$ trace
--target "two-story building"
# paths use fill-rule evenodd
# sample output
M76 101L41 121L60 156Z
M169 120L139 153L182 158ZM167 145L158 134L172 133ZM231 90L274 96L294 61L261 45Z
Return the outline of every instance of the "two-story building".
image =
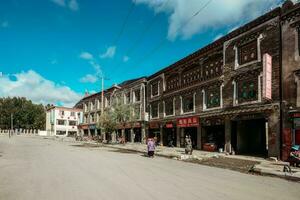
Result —
M291 145L300 145L300 4L293 5L292 1L286 1L282 8L282 15L281 19L282 31L281 37L282 43L282 86L281 90L282 96L282 153L283 159L287 158Z
M174 145L183 146L185 136L190 135L195 148L208 150L221 148L243 154L268 155L279 155L280 143L280 49L280 7L241 27L216 41L149 77L148 82L148 107L150 115L149 130L149 136L156 136L167 146L172 139ZM269 84L265 84L267 78Z
M121 124L123 123L119 123L117 132L119 137L124 136L126 142L144 142L146 135L146 129L148 118L146 111L146 85L147 81L145 77L134 79L127 81L125 81L117 86L119 86L119 88L115 93L113 98L117 98L121 100L124 104L130 106L132 109L131 116L131 121Z
M118 85L115 85L103 91L103 102L102 99L102 91L91 95L87 95L75 105L75 108L83 108L83 123L79 124L79 128L84 136L94 136L101 135L103 140L112 140L111 133L107 133L101 132L101 128L99 126L99 122L102 110L104 113L106 109L113 107L114 101L123 101L122 103L129 106L133 107L131 115L134 115L134 120L126 123L119 123L116 131L118 137L124 136L126 142L142 142L143 138L145 138L145 133L146 125L145 123L148 118L145 113L146 97L145 93L146 91L145 87L147 82L145 77L135 79L126 81Z
M75 136L79 133L77 127L77 125L81 123L83 119L82 110L80 109L71 108L56 106L50 106L46 111L46 129L47 135L52 136Z

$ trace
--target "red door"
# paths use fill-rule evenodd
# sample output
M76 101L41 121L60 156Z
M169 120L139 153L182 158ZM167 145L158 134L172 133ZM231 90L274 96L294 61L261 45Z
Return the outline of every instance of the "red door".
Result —
M292 138L291 129L289 128L285 128L283 131L282 140L283 144L282 142L282 160L285 161L288 159L290 152L290 151L292 144Z
M296 130L295 131L295 145L300 145L300 129Z

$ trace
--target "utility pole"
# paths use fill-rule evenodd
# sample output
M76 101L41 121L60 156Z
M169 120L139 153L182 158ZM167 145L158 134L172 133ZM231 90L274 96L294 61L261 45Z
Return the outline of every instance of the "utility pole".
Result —
M101 77L102 81L100 82L102 82L102 86L101 99L101 115L103 115L104 109L104 76Z
M13 129L13 113L11 113L11 129L9 135L9 139L12 135Z

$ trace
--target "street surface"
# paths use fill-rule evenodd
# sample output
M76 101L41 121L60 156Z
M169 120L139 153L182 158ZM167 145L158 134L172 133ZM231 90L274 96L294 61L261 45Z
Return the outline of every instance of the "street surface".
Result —
M0 135L0 200L59 200L63 199L72 200L91 200L95 199L108 200L120 199L129 200L139 199L144 200L174 200L178 199L183 200L206 199L213 200L217 199L256 200L262 199L267 200L300 199L300 183L291 182L276 178L250 175L228 170L205 166L157 157L151 159L140 154L115 152L116 150L105 148L89 148L79 147L71 143L66 143L39 138L16 136L10 139Z

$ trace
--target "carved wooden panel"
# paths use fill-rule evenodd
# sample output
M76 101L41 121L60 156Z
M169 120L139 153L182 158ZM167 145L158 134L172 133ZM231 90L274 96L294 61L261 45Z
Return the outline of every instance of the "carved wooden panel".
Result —
M167 90L170 91L174 90L180 87L179 82L179 75L177 74L175 75L173 75L168 78L166 82L168 83L166 83L167 87Z
M239 64L241 65L253 61L257 60L257 41L255 40L252 41L239 47Z

